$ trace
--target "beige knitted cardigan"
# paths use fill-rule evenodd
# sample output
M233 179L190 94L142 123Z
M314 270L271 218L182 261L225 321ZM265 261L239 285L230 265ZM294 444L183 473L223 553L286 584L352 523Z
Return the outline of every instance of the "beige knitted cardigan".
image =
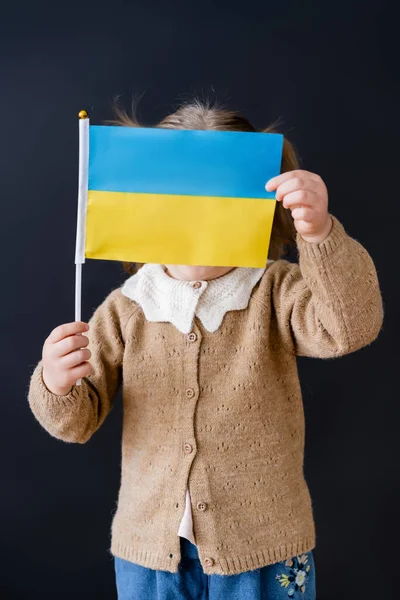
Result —
M280 259L269 265L253 290L247 309L227 312L217 332L208 332L196 316L192 330L195 335L183 334L170 323L148 322L139 305L122 294L120 288L114 289L92 315L89 335L93 373L63 397L49 393L42 380L42 360L31 375L28 399L35 417L51 435L67 442L86 443L107 417L122 379L124 413L123 422L121 484L117 509L113 521L110 553L149 568L177 572L180 559L180 539L176 533L184 511L186 489L188 485L193 507L193 523L200 560L206 574L235 574L284 560L315 547L316 539L311 500L303 469L305 425L296 356L335 358L355 351L375 341L382 326L384 310L376 269L367 249L347 234L338 219L332 215L333 226L328 238L318 245L297 237L299 264Z

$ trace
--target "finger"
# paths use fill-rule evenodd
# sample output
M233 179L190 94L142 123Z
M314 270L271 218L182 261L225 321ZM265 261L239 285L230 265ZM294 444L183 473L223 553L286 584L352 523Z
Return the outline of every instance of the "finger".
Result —
M318 192L318 184L316 181L304 178L300 176L295 176L280 184L276 190L276 199L280 201L284 198L285 195L298 190L308 190Z
M298 190L288 194L284 196L282 203L284 207L291 210L296 207L306 206L312 208L314 208L316 201L318 197L316 192L307 190Z
M84 334L80 335L70 336L65 338L53 345L52 350L52 356L60 357L65 356L70 353L75 351L78 349L86 347L89 343L89 339Z
M301 220L308 223L312 222L315 218L315 211L311 208L305 206L303 207L298 207L294 208L291 212L292 218L297 221Z
M79 365L89 360L91 356L91 353L89 349L79 349L66 355L66 356L61 357L60 362L61 366L66 369L70 369Z
M305 170L299 169L288 171L270 179L266 184L265 187L267 191L272 191L276 189L280 185L289 179L293 177L301 177L304 179L306 178L318 182L321 178L316 174Z
M71 369L68 373L71 377L71 380L74 382L78 380L79 378L86 377L91 374L93 370L92 366L89 362L85 362L78 366Z
M89 330L89 326L86 322L77 321L60 325L54 329L50 334L48 338L49 342L55 343L59 341L68 336L74 335L78 333L84 332Z

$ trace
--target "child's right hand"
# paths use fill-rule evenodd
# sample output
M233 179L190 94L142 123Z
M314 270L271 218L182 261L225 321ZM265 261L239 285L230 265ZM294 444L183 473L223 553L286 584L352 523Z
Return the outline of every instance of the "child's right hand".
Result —
M90 374L92 370L92 366L88 361L91 355L90 350L84 347L88 345L89 339L82 333L89 330L88 324L80 321L77 321L60 325L54 329L44 343L42 354L43 367L42 376L44 382L49 391L57 395L67 395L71 390L77 380Z

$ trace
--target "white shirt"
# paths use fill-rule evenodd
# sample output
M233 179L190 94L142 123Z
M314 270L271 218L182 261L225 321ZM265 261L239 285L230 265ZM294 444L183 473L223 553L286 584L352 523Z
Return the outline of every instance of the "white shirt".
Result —
M208 281L187 281L175 279L169 276L164 265L147 263L136 273L127 279L121 288L122 293L136 302L140 305L147 320L153 322L169 322L184 334L190 333L195 316L199 318L205 328L210 332L215 332L221 324L226 312L233 310L243 310L247 307L253 288L265 272L265 268L251 268L237 267L223 276ZM187 488L185 511L178 530L178 535L188 539L195 545L192 517L190 494ZM268 260L266 265L274 261Z

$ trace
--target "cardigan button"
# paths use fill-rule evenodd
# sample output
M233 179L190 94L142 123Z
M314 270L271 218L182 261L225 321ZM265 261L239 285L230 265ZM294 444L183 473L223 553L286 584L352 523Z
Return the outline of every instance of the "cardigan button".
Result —
M189 341L190 342L192 343L196 341L197 339L197 334L193 332L189 333L187 337Z
M205 561L204 561L206 565L211 567L212 566L213 566L215 562L213 558L209 557L205 558Z
M207 504L203 502L199 502L197 505L198 510L203 511L205 511L207 507Z
M186 454L190 454L193 450L193 446L191 444L187 443L185 443L184 448L184 450Z
M193 398L195 396L195 392L194 389L190 388L189 387L186 391L186 396L189 398Z
M201 288L202 284L200 281L197 281L193 283L192 286L194 289L198 289Z

